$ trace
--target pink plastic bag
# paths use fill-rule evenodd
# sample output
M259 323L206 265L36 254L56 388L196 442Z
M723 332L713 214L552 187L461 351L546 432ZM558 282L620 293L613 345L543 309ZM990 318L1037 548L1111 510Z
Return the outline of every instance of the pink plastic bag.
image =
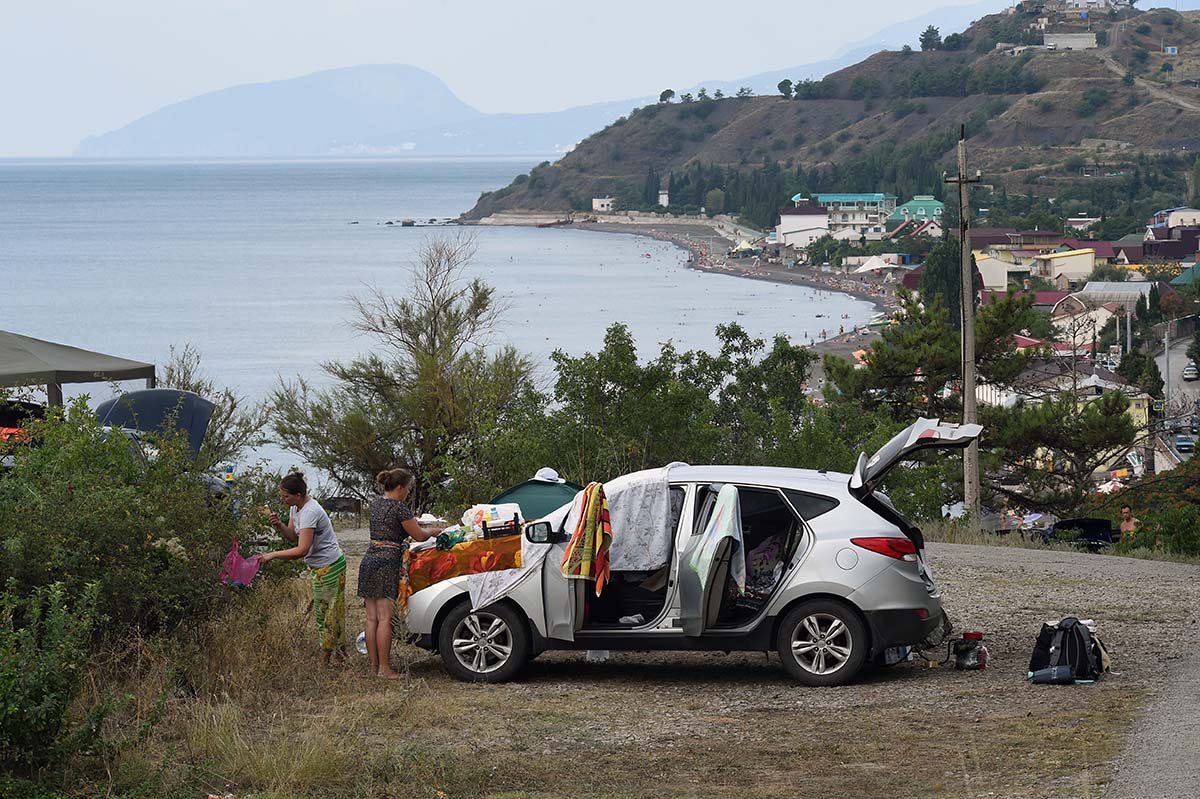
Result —
M220 579L223 584L238 587L248 586L259 571L261 566L261 556L255 555L247 559L241 556L238 547L238 539L234 537L231 548L225 559L219 574Z

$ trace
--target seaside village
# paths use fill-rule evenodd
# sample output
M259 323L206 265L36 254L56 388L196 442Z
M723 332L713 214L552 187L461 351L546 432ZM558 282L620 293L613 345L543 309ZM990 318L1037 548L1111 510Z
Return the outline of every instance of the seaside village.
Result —
M1022 230L987 226L986 209L979 209L980 222L969 231L980 306L1012 294L1033 296L1033 307L1049 321L1048 334L1017 336L1016 349L1040 354L1014 387L978 386L977 403L1012 407L1074 390L1081 402L1097 401L1107 391L1119 390L1130 399L1129 413L1142 443L1104 463L1093 475L1099 493L1117 491L1126 481L1171 470L1192 456L1200 415L1200 375L1185 351L1197 328L1196 288L1200 285L1200 209L1180 206L1160 210L1145 222L1144 229L1111 241L1094 238L1100 216L1066 218L1062 230ZM700 269L824 286L871 300L884 308L869 325L847 328L836 320L813 342L819 350L847 355L861 368L870 344L883 326L894 323L899 289L918 293L923 273L923 257L938 239L958 234L957 221L948 224L946 204L931 195L916 195L904 201L889 192L797 194L779 213L774 231L753 231L722 215L706 220L729 246L717 247L709 237L658 230L655 234L689 247L691 264ZM1150 356L1155 357L1165 383L1161 396L1152 396L1117 370L1138 339L1134 328L1149 321ZM594 221L640 216L614 211L611 197L593 202ZM807 387L819 403L821 385Z
M1122 480L1170 470L1192 455L1200 407L1200 393L1193 389L1198 370L1176 345L1190 339L1196 330L1195 287L1200 284L1200 208L1176 207L1157 211L1143 229L1114 241L1097 240L1088 234L1100 217L1067 218L1064 231L971 227L970 238L980 305L1011 294L1032 295L1034 308L1050 320L1053 337L1018 336L1017 349L1044 352L1048 360L1036 362L1018 382L1018 390L979 385L978 403L1009 406L1074 388L1083 403L1100 397L1105 391L1118 390L1128 395L1132 420L1144 436L1145 446L1119 455L1093 475L1101 492L1119 488ZM885 243L942 238L946 233L946 205L931 195L917 195L904 202L889 193L834 193L792 197L792 205L780 209L777 228L756 242L742 241L728 251L724 267L750 256L762 268L811 271L838 286L884 300L885 306L894 306L896 288L917 292L924 271L919 255L905 252L878 252ZM1154 308L1175 308L1152 327L1154 349L1164 361L1165 395L1156 399L1116 372L1123 356L1130 352L1133 326ZM836 263L820 260L821 243L842 242L875 253L840 256ZM841 334L844 339L869 339L870 329ZM851 353L860 361L866 349L859 347Z

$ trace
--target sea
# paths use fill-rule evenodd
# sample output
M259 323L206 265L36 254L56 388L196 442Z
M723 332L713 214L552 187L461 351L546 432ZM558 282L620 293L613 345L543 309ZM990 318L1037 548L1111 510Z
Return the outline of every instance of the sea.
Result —
M512 345L531 357L545 377L553 374L548 357L555 349L576 355L601 349L606 328L617 321L629 326L643 358L651 358L667 340L679 349L714 348L716 325L734 321L766 340L780 333L803 343L871 319L872 304L835 292L689 270L682 249L651 237L557 228L432 226L469 210L482 192L500 188L543 158L473 159L305 160L168 162L162 161L0 160L0 329L162 365L173 348L191 344L201 355L203 372L250 401L260 400L282 381L305 380L318 387L330 384L321 364L372 351L380 345L352 329L352 297L377 289L399 297L410 289L413 262L421 245L435 236L471 236L477 252L467 272L493 286L507 308L493 342ZM114 386L91 384L63 388L68 397L86 393L94 404L112 395ZM293 455L269 446L256 454L279 468L297 462ZM405 228L404 218L425 224Z

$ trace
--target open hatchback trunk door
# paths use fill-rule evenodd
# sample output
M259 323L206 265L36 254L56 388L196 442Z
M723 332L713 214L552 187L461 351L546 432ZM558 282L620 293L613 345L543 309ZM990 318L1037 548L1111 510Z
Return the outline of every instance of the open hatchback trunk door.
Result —
M936 589L925 554L925 544L922 532L900 513L885 495L876 492L880 482L893 467L923 449L964 449L982 433L982 427L977 424L942 424L936 419L921 418L914 424L897 434L869 458L861 453L849 483L849 491L868 507L896 525L906 537L912 541L917 550L918 571L929 592L933 593Z
M849 483L850 491L860 498L873 492L889 471L900 462L907 460L917 451L925 449L964 449L982 433L982 426L975 424L960 424L941 423L936 419L921 419L896 435L868 459L865 453L861 454Z

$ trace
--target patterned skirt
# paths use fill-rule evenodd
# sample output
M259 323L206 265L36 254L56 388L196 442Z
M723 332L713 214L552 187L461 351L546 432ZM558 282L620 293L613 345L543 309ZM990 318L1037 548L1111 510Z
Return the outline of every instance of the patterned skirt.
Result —
M381 545L372 541L363 557L359 568L357 596L364 598L383 598L396 599L399 591L400 574L404 547Z
M346 561L343 554L337 561L327 566L311 569L313 580L313 596L314 612L320 645L323 651L343 650L346 646L345 627L345 603Z

